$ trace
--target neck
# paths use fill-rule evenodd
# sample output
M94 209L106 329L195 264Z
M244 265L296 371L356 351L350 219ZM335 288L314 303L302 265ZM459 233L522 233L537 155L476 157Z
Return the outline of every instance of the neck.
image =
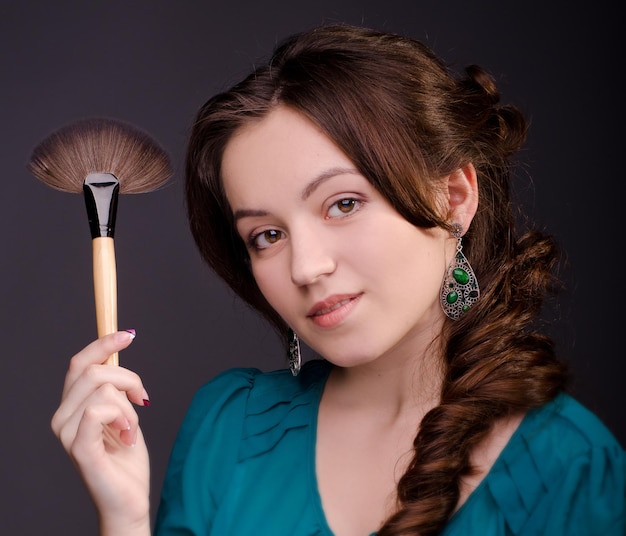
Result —
M386 354L369 363L351 367L336 367L331 373L327 387L328 395L344 408L355 410L372 410L391 419L409 411L413 416L417 413L422 415L439 403L441 387L444 373L441 357L440 344L429 337L427 344L413 341L406 341Z

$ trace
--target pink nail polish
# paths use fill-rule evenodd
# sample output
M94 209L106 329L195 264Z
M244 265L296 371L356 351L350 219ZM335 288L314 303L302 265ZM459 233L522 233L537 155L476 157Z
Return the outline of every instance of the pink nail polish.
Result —
M146 399L143 399L143 405L146 407L150 406L150 400Z
M124 331L128 332L131 336L133 340L136 336L136 332L135 329L128 329Z

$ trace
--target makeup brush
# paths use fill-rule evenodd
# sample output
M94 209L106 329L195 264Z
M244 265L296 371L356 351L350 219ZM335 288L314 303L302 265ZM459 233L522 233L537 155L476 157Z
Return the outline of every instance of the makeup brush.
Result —
M29 171L42 182L58 190L73 193L83 193L86 205L92 241L94 292L98 337L117 331L117 282L114 243L115 225L119 193L141 193L155 190L168 181L172 174L169 156L147 133L126 122L108 118L88 118L74 122L55 131L34 148L28 167ZM117 353L109 357L104 363L117 365L119 360Z

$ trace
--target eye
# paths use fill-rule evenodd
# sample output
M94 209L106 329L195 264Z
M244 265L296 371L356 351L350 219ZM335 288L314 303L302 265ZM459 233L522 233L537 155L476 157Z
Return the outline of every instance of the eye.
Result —
M354 212L359 209L361 205L361 201L353 198L343 198L333 203L330 207L328 211L328 217L331 218L343 217Z
M273 229L268 229L254 235L250 238L249 245L253 248L259 250L267 248L276 243L284 237L284 233L281 231Z

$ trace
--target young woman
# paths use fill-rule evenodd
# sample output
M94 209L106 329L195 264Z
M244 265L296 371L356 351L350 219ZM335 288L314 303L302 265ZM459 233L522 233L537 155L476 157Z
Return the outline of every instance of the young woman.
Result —
M566 368L555 357L552 341L535 326L544 298L559 287L553 273L559 255L553 239L536 231L517 232L510 196L510 159L525 141L526 123L517 108L501 105L493 79L475 65L456 77L425 45L408 38L350 26L325 26L291 38L277 48L270 61L233 88L210 99L200 110L192 132L187 159L187 195L190 225L202 255L219 276L288 338L290 369L266 373L253 369L230 369L208 383L196 395L174 445L154 531L159 534L261 535L384 535L625 534L626 458L622 447L595 416L565 393ZM129 345L133 330L101 338L72 358L61 403L51 425L79 469L99 512L101 534L150 534L148 456L132 405L149 400L139 377L124 368L99 366L106 356ZM322 357L299 366L299 337Z

